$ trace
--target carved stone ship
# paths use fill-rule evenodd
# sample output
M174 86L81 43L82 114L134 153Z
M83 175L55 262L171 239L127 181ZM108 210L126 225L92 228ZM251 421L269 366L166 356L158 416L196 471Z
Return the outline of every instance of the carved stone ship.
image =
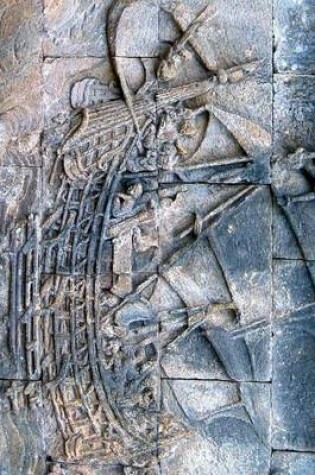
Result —
M59 188L51 215L34 214L12 234L13 249L10 260L12 280L9 335L12 364L21 378L43 382L40 392L45 413L53 414L60 439L54 442L66 461L103 460L109 464L148 466L157 453L157 436L161 447L171 445L173 438L184 437L189 432L184 424L159 409L160 351L185 338L196 328L201 327L213 345L229 376L235 380L251 380L254 369L246 348L245 334L268 328L268 322L261 320L241 327L239 310L223 278L222 287L228 297L202 306L188 306L170 314L157 311L151 300L157 285L162 280L185 301L179 290L167 273L190 244L208 237L209 227L231 208L239 206L256 193L255 187L244 185L230 198L205 215L195 216L177 239L185 243L169 256L162 256L156 268L133 275L134 255L153 261L158 247L157 215L159 204L157 186L160 174L166 171L183 178L189 167L178 163L185 153L170 130L180 123L182 134L188 137L194 134L194 119L202 113L212 114L223 123L245 152L244 156L209 162L209 168L245 167L252 162L251 154L257 152L266 153L270 140L269 134L251 122L213 105L211 92L221 83L240 81L255 70L254 66L242 66L223 72L209 72L209 79L163 90L152 88L134 95L129 91L116 57L116 71L119 76L123 98L80 110L79 119L66 135L57 152L55 171L61 169ZM167 66L159 64L160 79L166 80ZM124 2L115 2L112 11L114 15L124 7ZM164 61L177 65L170 54ZM206 133L194 154L200 153ZM110 33L109 42L116 36Z

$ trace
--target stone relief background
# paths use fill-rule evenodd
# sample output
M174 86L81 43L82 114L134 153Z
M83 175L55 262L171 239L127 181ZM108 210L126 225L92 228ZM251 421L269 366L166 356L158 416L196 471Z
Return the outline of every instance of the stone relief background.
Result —
M315 6L313 0L39 0L0 0L0 372L0 475L310 475L315 473L315 305L315 105L314 54Z

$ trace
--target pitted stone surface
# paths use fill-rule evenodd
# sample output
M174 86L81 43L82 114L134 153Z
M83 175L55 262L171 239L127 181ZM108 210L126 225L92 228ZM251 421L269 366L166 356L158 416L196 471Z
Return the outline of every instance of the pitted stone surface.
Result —
M312 0L175 0L0 0L0 427L0 475L296 475L313 473L315 448L314 415L315 193L314 44Z
M278 71L283 72L291 71L296 74L314 74L315 70L315 49L314 30L315 22L314 5L312 0L289 0L285 1L279 0L275 0L274 5L275 32L275 64Z
M179 381L164 381L162 386L163 404L171 411L177 414L193 432L189 439L182 439L175 450L169 457L162 461L161 468L162 474L186 473L190 475L205 474L268 474L270 442L269 437L269 418L270 394L268 385L247 383L238 384L225 382L193 381L189 382Z
M307 453L280 452L274 451L272 458L272 468L274 475L280 475L284 474L295 475L299 475L302 473L306 475L312 475L315 470L315 455Z

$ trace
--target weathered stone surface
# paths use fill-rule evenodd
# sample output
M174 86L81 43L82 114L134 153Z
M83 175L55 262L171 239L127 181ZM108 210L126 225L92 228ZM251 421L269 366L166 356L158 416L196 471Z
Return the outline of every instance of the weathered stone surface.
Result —
M270 462L269 417L270 389L268 385L243 383L240 386L234 383L221 382L191 381L164 381L162 386L163 404L169 412L175 412L185 425L190 433L188 437L178 441L170 454L160 445L161 473L165 474L186 473L190 475L205 474L268 474ZM162 433L166 428L161 424L159 429Z
M313 74L315 71L315 51L314 28L315 24L314 7L312 0L303 0L299 1L291 0L286 1L276 0L274 3L275 33L275 65L279 73L290 71L301 74Z
M107 466L105 465L98 466L77 464L55 463L49 463L47 466L47 474L50 475L126 475L125 467L111 465Z
M315 386L315 370L313 362L315 354L314 327L314 303L302 307L297 310L292 310L274 324L273 355L273 386L272 393L273 423L273 431L272 444L275 449L284 450L315 451L315 434L314 425L309 422L314 420L315 415L314 408Z
M197 53L201 50L210 70L217 70L221 68L227 68L235 64L245 63L255 59L263 60L264 64L261 73L262 78L270 78L271 72L272 42L272 0L260 0L256 1L248 0L215 0L211 2L196 0L184 0L177 5L170 2L161 2L162 8L160 14L160 40L164 42L172 42L180 35L182 30L186 30L189 25L196 17L196 12L201 13L209 4L209 19L204 22L193 37L191 43L193 49L197 43ZM171 15L167 14L170 10Z
M163 162L160 177L160 182L176 182L241 183L270 183L270 172L269 167L271 139L270 133L271 127L271 85L259 83L251 79L239 84L226 84L215 87L209 102L204 112L190 118L186 111L186 123L179 114L176 124L177 129L172 130L177 151L173 165ZM162 156L169 151L170 146L165 137L169 130L160 129L158 137ZM185 124L189 124L190 130L186 131ZM191 128L196 128L196 133L191 132Z
M303 259L303 251L295 233L293 230L284 208L280 205L276 193L273 197L273 242L272 240L273 248L273 256L277 259ZM299 236L303 237L303 233Z
M285 188L276 190L274 241L274 256L280 258L302 258L310 260L315 260L314 242L315 222L314 213L315 215L315 202L313 197L314 193L312 185L305 179L304 170L302 170L303 175L297 178L294 182L296 184L302 178L298 192L292 189L288 180Z
M315 274L315 262L307 262L300 260L275 260L273 266L273 283L274 293L273 291L274 303L273 314L274 318L283 317L291 311L299 309L299 308L313 303L315 298L314 280Z
M79 1L63 0L56 2L52 0L44 0L45 8L45 24L46 38L44 42L44 55L55 57L76 57L93 56L100 57L109 56L107 44L105 23L108 16L111 4L111 0L87 0ZM116 32L117 40L115 55L128 57L149 56L156 56L158 52L158 12L156 0L141 1L139 2L130 2L129 8L124 10ZM133 37L131 42L129 35L126 35L126 31L133 31ZM116 13L113 13L113 22L116 22Z
M160 192L160 249L164 265L159 268L165 282L160 291L162 303L161 308L165 314L162 321L162 329L175 328L176 317L179 325L185 325L184 317L196 321L191 330L186 329L187 339L180 338L167 348L162 364L167 376L190 378L230 378L238 380L268 380L270 371L269 345L270 341L269 327L271 312L270 290L271 286L271 215L269 191L267 187L254 187L202 185L175 185L162 188ZM199 357L200 349L209 346L208 350ZM247 294L253 297L248 301Z
M307 151L311 151L314 146L314 121L313 123L314 110L315 80L313 76L298 76L287 74L275 75L274 120L275 127L274 132L274 146L275 158L280 157L284 168L286 163L285 158L288 153L296 151L300 147L304 147Z
M41 161L39 150L39 141L42 128L42 88L41 69L42 15L41 2L36 0L2 0L0 7L1 24L0 29L0 51L1 63L0 86L0 163L8 165L22 165L27 166L40 165Z
M313 76L298 76L287 74L282 75L275 75L275 88L274 107L275 117L274 146L275 156L280 155L284 163L284 157L290 152L294 152L297 148L302 147L307 150L311 151L314 146L314 121L313 123L314 110L315 80Z
M4 475L8 474L29 473L36 475L41 475L45 474L45 449L43 441L43 428L42 424L43 420L41 390L41 383L34 383L19 381L0 381L0 421L2 429L0 435L0 473Z
M53 0L44 0L44 13L46 37L44 41L44 52L45 56L60 57L77 56L107 56L106 34L104 26L106 15L106 11L109 7L110 1L96 0L91 2L86 0L78 2L71 2L67 0L63 0L56 2Z
M51 121L57 122L59 116L69 120L70 111L76 108L80 108L94 105L94 102L98 95L102 98L102 87L108 86L114 79L109 65L105 63L102 59L90 57L82 58L46 58L43 66L45 117L46 125L50 125ZM91 78L95 81L91 84L87 83L82 85L81 91L76 84L87 78ZM112 95L105 96L107 91L105 88L104 95L104 100L112 99ZM89 100L85 104L84 100Z
M314 248L315 212L314 189L314 153L315 147L314 136L314 115L315 111L314 104L315 82L313 77L309 76L296 77L287 75L283 76L278 75L276 79L275 108L275 121L274 144L275 154L273 172L273 186L275 198L274 256L281 258L296 258L301 256L306 259L315 260Z
M280 450L292 450L305 451L314 450L315 444L315 435L313 425L308 422L314 419L314 401L315 378L313 356L315 346L313 332L315 315L314 311L315 289L314 285L315 267L313 262L279 260L274 263L274 289L273 356L273 378L272 393L273 423L273 447Z
M314 304L315 300L314 189L315 132L313 58L305 53L313 48L313 38L303 39L313 20L310 1L232 0L182 0L174 2L155 0L40 0L3 0L0 6L0 250L0 427L0 475L166 475L199 474L265 475L313 472L314 432Z
M155 461L151 466L147 468L127 465L122 466L122 465L84 464L52 463L48 464L48 470L47 475L158 475L160 474L157 457Z
M41 200L41 184L42 176L41 169L36 167L25 167L9 166L7 167L0 167L0 178L1 182L0 197L0 219L1 247L7 250L12 250L12 244L13 236L8 236L10 230L14 233L14 227L17 227L23 219L28 218L31 213L37 213L39 209Z
M27 65L35 59L39 59L41 51L40 44L42 37L42 25L43 21L42 12L42 4L40 0L2 0L1 5L1 28L0 30L3 73L14 67L19 69L21 64Z
M19 68L16 72L10 69L8 73L0 77L0 95L1 107L0 112L1 116L0 123L0 141L1 145L0 160L1 165L10 166L40 166L42 163L42 158L40 152L40 138L43 126L43 111L42 102L43 98L42 89L42 81L40 65L36 62L31 62L24 65L18 62ZM25 98L25 90L30 91Z
M315 455L307 453L285 452L275 451L272 456L272 474L277 475L282 475L286 474L291 475L301 475L299 474L311 475L315 472Z

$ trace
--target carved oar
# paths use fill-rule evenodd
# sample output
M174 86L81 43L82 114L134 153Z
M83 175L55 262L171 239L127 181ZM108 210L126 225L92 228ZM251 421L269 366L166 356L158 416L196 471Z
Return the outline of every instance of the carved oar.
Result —
M197 41L195 38L195 34L200 26L207 20L209 20L215 17L216 13L212 6L208 4L202 11L189 25L185 20L178 18L181 16L176 13L176 7L172 12L175 20L175 14L178 20L177 23L183 31L182 37L171 46L165 59L162 60L160 64L157 72L159 80L164 81L170 81L176 77L180 67L184 61L182 59L181 55L185 49L187 42L191 44L202 61L208 70L211 70L210 66L202 50L199 46ZM181 63L177 62L180 57Z
M167 347L169 348L179 343L183 340L188 337L189 334L201 326L212 317L214 314L223 310L229 310L238 311L233 301L228 303L222 303L212 304L191 308L186 308L170 311L168 320L162 319L161 323L168 323L172 324L177 323L178 327L185 325L186 328L177 335L172 338L167 330L160 332L159 339L160 347L163 348ZM177 317L178 321L174 322Z
M170 9L164 8L165 11L170 13L177 25L184 34L182 38L178 43L179 44L188 42L194 50L207 70L213 71L213 64L211 64L198 42L198 40L195 36L195 33L203 22L213 19L216 14L213 7L209 5L199 14L195 20L191 21L193 14L186 6L177 4L175 7ZM173 54L172 47L166 59L163 61L165 62L169 61Z
M246 187L227 200L223 203L218 206L213 210L203 217L195 215L197 216L193 225L187 227L181 234L177 236L177 239L180 240L187 236L191 234L196 236L196 238L204 235L212 224L218 219L222 216L223 212L241 203L249 197L257 189L254 185L246 186ZM178 256L182 253L184 248L188 248L191 243L188 243L187 245L177 251L169 258L167 262L162 264L160 268L160 272L165 272L175 263L178 258Z

